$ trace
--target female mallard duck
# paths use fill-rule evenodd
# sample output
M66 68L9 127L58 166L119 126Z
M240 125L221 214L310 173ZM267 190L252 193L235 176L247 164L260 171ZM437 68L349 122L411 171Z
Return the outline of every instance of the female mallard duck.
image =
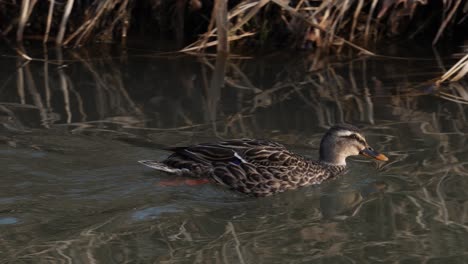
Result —
M228 140L216 143L207 143L184 147L178 147L166 149L175 152L162 162L147 160L140 161L143 165L172 174L210 179L240 192L256 196L266 196L307 185L319 184L324 181L336 177L346 169L346 157L359 154L379 160L388 161L387 157L377 152L369 146L364 138L356 127L349 125L338 125L330 128L323 137L320 144L320 156L318 161L309 160L297 154L290 152L281 144L265 140L243 139Z

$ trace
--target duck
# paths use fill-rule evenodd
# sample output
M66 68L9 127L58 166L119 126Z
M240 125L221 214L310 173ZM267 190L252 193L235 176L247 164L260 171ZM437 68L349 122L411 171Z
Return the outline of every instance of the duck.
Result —
M149 160L140 160L141 164L163 172L180 176L204 179L227 187L238 192L257 197L263 197L311 185L318 185L325 181L333 179L344 173L347 167L346 158L359 155L381 161L388 161L387 157L370 147L363 135L357 127L347 124L339 124L329 128L321 139L318 160L313 160L292 152L280 143L264 139L234 139L210 143L205 143L182 147L173 147L164 149L173 153L163 161Z

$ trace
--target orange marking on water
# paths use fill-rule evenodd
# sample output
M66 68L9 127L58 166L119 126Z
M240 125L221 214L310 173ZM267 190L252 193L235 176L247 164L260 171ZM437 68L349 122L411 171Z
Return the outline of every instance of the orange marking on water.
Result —
M187 179L186 181L185 179L185 184L192 186L200 185L209 183L211 182L207 179Z
M205 184L210 183L209 179L192 179L180 178L176 178L174 179L165 181L161 181L155 184L158 186L165 187L179 186L186 185L193 186Z

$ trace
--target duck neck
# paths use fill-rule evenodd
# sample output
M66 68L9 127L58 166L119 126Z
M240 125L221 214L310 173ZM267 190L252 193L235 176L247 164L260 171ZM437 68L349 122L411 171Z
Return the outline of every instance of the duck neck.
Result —
M326 164L334 166L346 166L346 160L347 156L343 155L340 155L340 154L333 151L329 152L322 151L322 148L320 151L320 156L319 161Z

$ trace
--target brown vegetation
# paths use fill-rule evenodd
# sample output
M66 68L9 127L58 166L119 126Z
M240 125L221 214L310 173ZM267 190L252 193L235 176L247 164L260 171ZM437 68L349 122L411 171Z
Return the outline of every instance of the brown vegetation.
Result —
M212 41L220 41L226 50L229 42L247 37L255 40L257 44L284 45L303 48L313 47L340 50L343 45L369 47L371 43L383 38L401 35L412 37L419 35L431 37L433 45L451 32L462 32L466 27L468 11L468 1L464 0L433 1L393 0L349 0L343 1L321 0L296 0L292 1L270 0L229 1L211 0L184 0L170 1L166 0L142 1L126 0L82 1L68 0L64 2L28 0L20 1L0 1L0 30L3 37L12 38L16 34L16 40L21 44L25 38L41 39L44 43L52 41L61 46L79 46L91 41L113 41L127 38L131 24L136 24L134 31L140 30L146 35L155 33L151 28L155 25L159 32L173 32L176 37L181 39L185 36L191 38L204 31L206 32L195 46L201 49L216 44ZM199 24L199 29L186 24L191 19Z

